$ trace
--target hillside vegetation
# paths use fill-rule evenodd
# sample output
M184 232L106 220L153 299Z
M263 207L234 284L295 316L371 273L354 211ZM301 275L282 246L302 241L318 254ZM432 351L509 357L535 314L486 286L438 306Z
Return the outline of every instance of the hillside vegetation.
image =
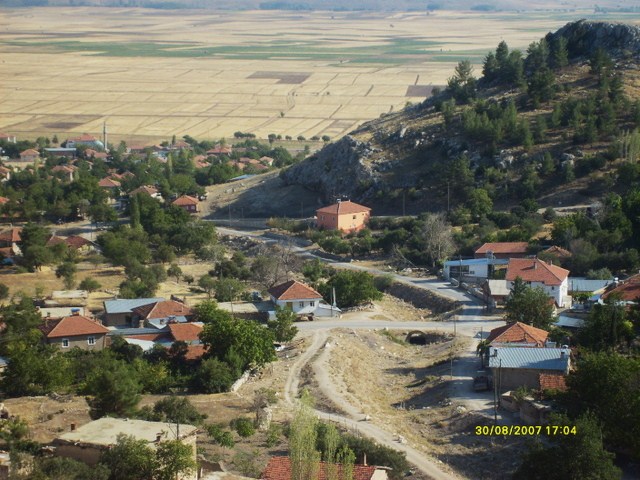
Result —
M511 49L503 42L487 55L479 79L468 62L460 62L444 90L422 103L370 123L281 174L286 183L301 184L322 194L328 202L341 195L372 206L376 214L420 213L426 211L447 211L450 222L464 227L459 243L462 253L468 253L475 242L494 240L529 240L540 234L542 223L554 220L556 213L549 208L544 217L536 213L542 208L581 205L584 213L557 219L547 240L574 251L587 249L589 260L577 267L578 272L590 267L624 268L638 263L637 252L625 249L638 247L640 195L639 184L640 122L639 77L640 29L633 26L581 21L570 24L530 45L525 53ZM599 255L608 256L608 260L596 261ZM589 243L579 248L577 239Z

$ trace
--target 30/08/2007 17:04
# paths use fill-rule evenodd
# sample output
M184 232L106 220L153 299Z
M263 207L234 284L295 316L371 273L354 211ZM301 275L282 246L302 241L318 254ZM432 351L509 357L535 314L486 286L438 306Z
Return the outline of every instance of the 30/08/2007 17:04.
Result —
M485 426L475 426L475 435L480 436L491 436L495 435L510 436L536 436L540 435L553 436L560 436L577 435L577 430L576 426L562 425L507 425L501 426L497 425Z

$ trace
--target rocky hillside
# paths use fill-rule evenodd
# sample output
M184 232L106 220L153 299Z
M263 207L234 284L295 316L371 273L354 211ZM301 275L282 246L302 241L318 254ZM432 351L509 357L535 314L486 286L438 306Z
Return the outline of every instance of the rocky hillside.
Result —
M372 205L377 213L410 213L459 206L471 209L476 196L472 190L484 189L493 205L506 208L528 198L536 201L542 206L591 202L612 186L607 176L626 153L622 146L626 134L638 127L640 120L640 28L630 25L580 21L567 25L530 46L526 53L496 49L496 54L509 68L521 70L511 81L501 74L474 79L462 78L459 85L470 85L472 90L450 88L418 105L376 119L283 173L282 178L288 185L302 185L321 195L327 202L342 197ZM471 98L460 98L459 92L469 94Z

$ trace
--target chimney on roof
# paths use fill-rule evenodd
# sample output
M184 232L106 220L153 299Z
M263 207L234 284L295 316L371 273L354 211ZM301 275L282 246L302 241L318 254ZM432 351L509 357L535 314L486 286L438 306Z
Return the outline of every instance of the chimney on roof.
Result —
M70 426L70 431L72 432L76 430L76 425L75 423L71 423Z
M79 316L80 310L79 308L72 308L71 311L72 316Z
M367 458L366 453L363 453L363 465L366 466L367 466Z
M560 358L563 359L565 355L565 351L563 350L561 350L560 354Z

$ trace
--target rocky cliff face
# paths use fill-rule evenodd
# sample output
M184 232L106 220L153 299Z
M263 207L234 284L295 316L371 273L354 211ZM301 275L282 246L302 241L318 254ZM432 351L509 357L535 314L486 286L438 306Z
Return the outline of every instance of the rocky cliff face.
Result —
M369 161L369 157L376 151L370 144L359 141L350 136L346 136L336 142L328 145L316 154L308 158L299 164L295 165L283 172L282 179L289 185L302 185L321 194L327 202L334 201L337 196L345 198L358 199L367 196L367 191L373 188L379 180Z
M571 57L589 57L596 49L601 48L608 52L613 57L629 56L640 57L640 28L633 25L581 20L567 24L556 32L547 36L547 40L552 40L561 36L567 39L569 52Z

